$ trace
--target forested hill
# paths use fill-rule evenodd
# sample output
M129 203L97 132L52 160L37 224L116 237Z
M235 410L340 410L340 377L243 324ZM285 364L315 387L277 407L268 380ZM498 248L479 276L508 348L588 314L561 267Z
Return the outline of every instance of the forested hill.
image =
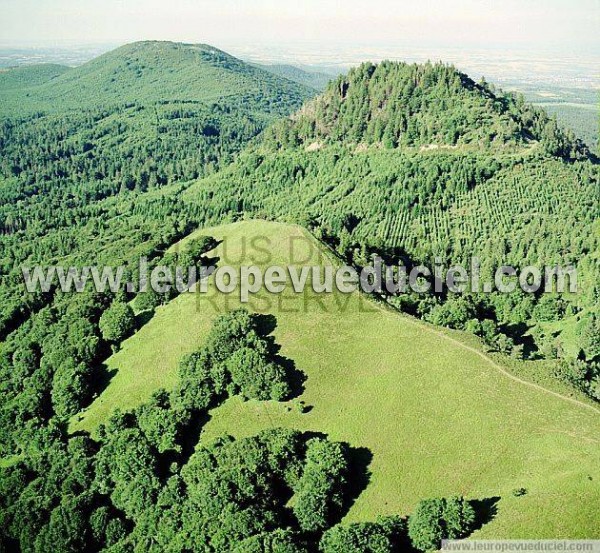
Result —
M587 155L587 148L574 138L572 133L559 129L555 121L542 110L525 103L523 96L498 92L484 81L477 83L453 67L442 63L418 65L385 61L378 65L366 63L331 82L324 93L304 106L292 119L273 128L271 135L278 145L295 145L302 144L316 148L323 142L342 142L366 145L376 144L388 148L408 146L433 147L437 146L456 147L471 146L476 148L522 146L540 144L546 152L566 158L577 158Z
M525 103L521 97L495 92L491 85L475 83L455 69L441 64L412 65L385 62L377 66L368 63L331 83L324 94L304 105L298 113L273 125L225 171L196 183L183 196L213 222L252 216L303 223L333 245L344 259L358 266L364 265L374 251L402 262L431 264L439 256L449 265L468 264L472 255L482 260L482 273L490 280L496 267L510 263L513 267L578 266L578 293L567 297L541 294L477 294L467 297L401 297L402 309L438 324L483 333L478 322L489 319L491 346L521 356L572 359L582 357L595 364L596 350L589 344L600 343L600 317L598 306L600 187L600 166L583 145L561 130L544 112ZM567 377L587 391L600 384L600 366L590 365Z
M146 41L125 45L64 73L60 77L44 83L35 90L29 90L26 98L12 99L8 96L1 112L14 111L22 113L24 109L55 112L70 108L85 108L135 102L146 104L181 101L188 102L212 102L242 95L256 108L279 115L288 114L314 93L311 89L275 75L258 67L247 64L228 54L208 45L152 41ZM0 86L0 93L5 91Z
M108 197L141 194L172 184L186 182L209 174L230 163L236 154L273 121L298 109L315 91L243 62L210 46L155 42L140 42L117 49L74 69L46 65L13 69L0 73L0 253L0 334L25 317L19 288L18 267L23 261L45 262L54 257L85 252L92 263L101 246L81 230L89 223L103 226L106 214L97 204ZM129 239L133 244L146 240L131 233ZM158 218L148 224L165 223Z
M0 178L16 179L20 198L56 189L67 181L91 192L93 197L114 193L124 188L142 189L182 179L193 179L231 160L231 156L275 119L297 110L315 91L243 62L210 46L159 42L141 42L121 47L74 69L46 66L13 69L0 74ZM3 218L0 214L0 233Z

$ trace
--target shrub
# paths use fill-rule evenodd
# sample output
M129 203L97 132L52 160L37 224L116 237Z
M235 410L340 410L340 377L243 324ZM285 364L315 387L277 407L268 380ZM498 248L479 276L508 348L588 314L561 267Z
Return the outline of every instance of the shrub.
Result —
M462 497L452 497L448 499L430 499L422 500L409 520L408 533L413 546L422 551L431 551L439 549L442 539L458 539L466 536L472 531L475 521L475 512L469 501Z
M135 316L130 306L124 302L116 301L100 316L99 326L103 337L106 341L117 344L124 340L135 329Z
M279 365L270 361L260 353L253 349L246 347L238 349L227 361L225 365L235 386L239 389L243 396L250 399L266 400L270 399L279 401L290 395L290 387L286 380L285 370Z

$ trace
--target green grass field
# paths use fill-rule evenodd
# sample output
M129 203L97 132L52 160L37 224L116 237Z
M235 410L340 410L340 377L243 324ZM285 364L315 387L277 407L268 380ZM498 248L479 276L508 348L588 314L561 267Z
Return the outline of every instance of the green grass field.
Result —
M333 439L371 450L370 481L346 517L348 521L373 520L378 514L409 513L420 498L458 494L480 499L500 497L495 518L472 536L482 538L600 538L600 412L588 404L575 402L509 378L491 359L481 355L475 341L458 333L444 332L380 306L358 294L294 294L289 291L277 297L262 291L247 307L277 316L277 326L273 333L283 356L291 358L307 378L301 400L313 408L304 414L296 406L298 399L287 403L243 401L235 397L214 411L200 438L207 442L224 433L245 437L272 425L326 433ZM214 290L204 294L184 294L158 310L153 319L123 344L123 349L106 361L109 369L117 371L102 395L72 425L72 429L94 430L115 408L129 409L143 401L158 387L170 388L177 382L176 366L182 355L197 348L218 312L240 305L235 296L217 295ZM251 220L202 231L225 241L215 250L220 265L336 263L299 227ZM512 490L523 487L528 493L521 497L513 497Z

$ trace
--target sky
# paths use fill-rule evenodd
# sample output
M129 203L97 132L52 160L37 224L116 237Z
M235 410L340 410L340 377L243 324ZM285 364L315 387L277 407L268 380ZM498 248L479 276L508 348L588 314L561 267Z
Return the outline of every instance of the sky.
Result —
M58 45L66 43L110 43L117 44L146 39L209 43L215 46L306 43L314 45L353 44L372 45L401 44L415 46L440 45L458 47L508 47L584 51L599 47L600 0L350 0L245 0L0 0L0 42L4 45Z

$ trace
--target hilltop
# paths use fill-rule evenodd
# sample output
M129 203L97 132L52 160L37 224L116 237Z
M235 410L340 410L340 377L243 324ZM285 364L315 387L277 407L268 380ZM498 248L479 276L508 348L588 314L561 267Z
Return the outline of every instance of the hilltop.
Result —
M102 55L47 82L34 91L30 91L26 105L38 110L42 107L53 112L68 108L86 108L116 104L135 103L151 104L163 101L172 102L215 102L227 97L243 97L249 102L260 105L261 110L286 115L314 93L309 88L274 75L267 71L246 63L209 45L153 41L146 41L129 44Z
M547 152L565 157L581 157L589 152L570 132L562 131L545 112L526 103L522 96L502 93L484 81L477 83L452 66L440 63L419 65L384 61L378 65L366 63L331 82L323 93L307 104L286 123L273 127L274 140L285 145L332 143L338 142L367 145L379 145L387 149L412 146L433 147L453 147L469 146L478 148L524 146L540 142Z

